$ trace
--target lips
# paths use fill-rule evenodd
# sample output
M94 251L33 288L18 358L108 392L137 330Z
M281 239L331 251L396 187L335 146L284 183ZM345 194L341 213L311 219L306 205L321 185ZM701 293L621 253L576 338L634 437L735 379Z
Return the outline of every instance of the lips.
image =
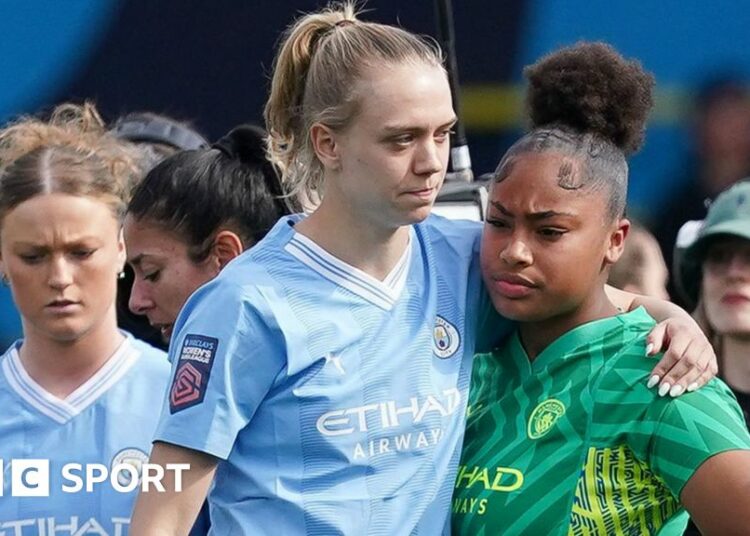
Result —
M501 274L493 279L493 285L498 293L507 298L514 299L523 298L533 292L537 285L528 279L516 274Z
M80 307L81 303L72 300L64 299L58 299L50 302L44 307L48 310L57 313L68 313L72 312Z
M156 329L159 330L163 339L168 342L170 340L173 330L174 324L170 323L171 324L164 324L160 323L150 322L151 326Z
M431 187L426 188L411 190L405 192L406 194L421 198L427 199L431 198L437 188Z
M160 329L162 337L168 342L171 338L173 330L173 324L169 324L171 325L162 326Z
M729 305L738 305L750 303L750 297L744 294L731 292L724 295L721 299L721 303Z

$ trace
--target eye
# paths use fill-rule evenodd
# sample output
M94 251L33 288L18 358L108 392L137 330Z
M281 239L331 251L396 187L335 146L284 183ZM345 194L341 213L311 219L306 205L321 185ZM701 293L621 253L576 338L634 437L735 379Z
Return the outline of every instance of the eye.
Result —
M42 261L44 255L40 253L35 253L31 254L20 254L18 255L24 263L31 265L32 264L36 264Z
M391 138L391 142L397 145L408 145L414 140L414 136L411 134L402 134Z
M554 240L558 239L564 235L567 231L567 230L556 228L543 228L538 231L540 235L541 235L546 239Z
M504 220L492 218L488 218L485 222L496 228L501 229L508 228L509 226L508 222Z
M435 134L435 139L441 142L449 139L451 135L455 134L455 131L451 129L447 129L439 131Z
M79 260L84 260L89 258L93 255L96 250L94 249L79 249L71 252L71 255L75 258Z
M144 274L143 279L150 282L154 282L158 281L161 271L162 270L156 270L147 274Z

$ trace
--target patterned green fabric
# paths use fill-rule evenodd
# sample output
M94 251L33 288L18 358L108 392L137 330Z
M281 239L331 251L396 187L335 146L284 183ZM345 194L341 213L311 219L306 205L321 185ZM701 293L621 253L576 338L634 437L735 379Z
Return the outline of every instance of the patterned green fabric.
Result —
M530 363L516 333L502 349L475 358L463 453L454 492L452 530L457 535L681 535L688 518L678 499L683 486L706 458L726 450L750 448L750 439L739 407L727 387L717 379L699 390L676 399L659 397L645 385L655 360L645 358L645 337L655 323L642 309L586 324L561 336Z

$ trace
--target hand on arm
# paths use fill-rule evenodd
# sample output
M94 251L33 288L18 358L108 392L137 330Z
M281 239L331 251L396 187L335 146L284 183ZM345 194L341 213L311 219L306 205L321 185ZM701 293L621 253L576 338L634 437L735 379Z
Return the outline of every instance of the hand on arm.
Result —
M648 335L648 356L663 352L662 358L652 371L649 383L649 388L659 384L659 394L663 396L668 393L672 396L678 396L687 391L692 391L701 387L717 374L718 369L716 356L712 347L700 327L686 311L670 302L626 292L607 286L607 293L611 301L619 308L629 311L641 306L659 322Z
M158 464L165 468L167 464L188 464L190 468L181 472L181 491L177 491L175 471L165 471L165 477L162 483L167 490L161 493L152 488L149 492L141 492L138 497L131 521L129 535L134 536L183 536L188 534L195 521L213 478L218 460L207 454L166 443L156 442L151 454L150 463Z

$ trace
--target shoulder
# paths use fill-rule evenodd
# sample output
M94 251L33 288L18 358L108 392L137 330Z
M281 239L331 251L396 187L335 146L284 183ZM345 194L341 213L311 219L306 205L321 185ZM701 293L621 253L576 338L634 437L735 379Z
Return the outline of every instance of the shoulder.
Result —
M440 242L441 240L447 244L454 245L464 245L469 244L473 246L478 243L481 236L482 228L482 223L469 220L459 220L449 219L432 213L424 222L422 222L416 225L418 232L422 232L434 242Z
M617 322L613 328L603 333L594 343L592 351L603 354L604 360L604 365L601 371L601 376L604 383L609 382L616 383L625 388L630 388L636 385L640 385L656 364L660 356L647 356L646 350L647 344L647 335L657 323L642 307L628 313L616 316Z
M156 374L164 374L168 376L171 367L168 361L166 352L154 347L143 341L135 338L131 338L130 343L133 349L138 353L139 363L139 367L151 371Z

